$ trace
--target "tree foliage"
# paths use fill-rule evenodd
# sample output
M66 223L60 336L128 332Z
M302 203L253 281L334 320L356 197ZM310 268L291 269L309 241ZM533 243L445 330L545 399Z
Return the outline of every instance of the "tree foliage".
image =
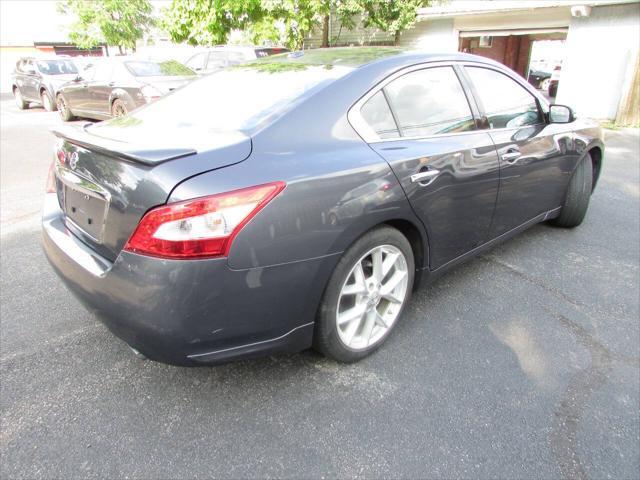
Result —
M208 46L226 43L229 33L234 29L244 29L263 19L263 9L260 0L173 0L170 6L165 10L165 14L160 26L168 32L173 41L180 43L185 42L192 45L204 45Z
M74 15L77 19L70 25L69 39L81 48L91 48L104 43L117 46L135 49L137 40L142 38L144 34L153 23L152 7L148 0L95 0L91 1L79 0L66 0L59 3L58 7L61 12Z
M375 27L385 32L388 32L394 35L394 44L398 46L401 33L414 25L417 19L417 9L421 7L427 7L433 0L358 0L364 12L363 23L364 27Z
M401 32L412 26L417 18L417 8L427 6L433 0L173 0L165 14L162 25L174 42L186 42L193 45L213 45L226 43L231 31L235 29L247 30L250 39L257 44L267 41L284 44L291 49L300 49L311 31L320 27L327 30L329 14L336 15L343 27L350 30L357 27L361 19L363 26L374 27L394 34L395 43L399 42ZM324 31L322 36L326 42L328 32Z

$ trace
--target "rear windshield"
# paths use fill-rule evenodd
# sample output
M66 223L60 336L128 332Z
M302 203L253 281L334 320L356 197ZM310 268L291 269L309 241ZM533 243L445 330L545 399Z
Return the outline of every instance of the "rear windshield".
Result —
M335 67L256 63L226 69L197 80L145 107L132 112L126 119L133 124L143 121L147 125L168 123L183 125L191 125L218 130L250 130L271 120L289 108L301 95L310 90L320 88L352 70L350 67Z
M37 64L38 69L42 74L51 75L73 74L77 74L78 70L72 60L49 60L47 61L38 61Z
M195 75L195 72L180 63L176 61L155 62L147 61L126 61L125 65L129 72L135 76L145 77L146 76L191 76Z

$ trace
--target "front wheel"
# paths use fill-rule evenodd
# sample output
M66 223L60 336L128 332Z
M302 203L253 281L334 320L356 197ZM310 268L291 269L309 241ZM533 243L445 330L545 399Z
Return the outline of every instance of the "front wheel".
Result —
M111 112L113 117L118 117L125 116L128 112L128 110L126 104L120 99L115 99L112 105Z
M589 204L593 183L593 165L591 157L589 153L587 153L575 170L569 184L565 201L559 216L550 222L554 225L567 228L572 228L580 225L584 220Z
M387 226L374 229L363 236L345 252L335 269L324 294L317 316L314 337L314 347L327 356L342 362L354 362L372 353L385 341L398 321L411 294L414 278L414 256L408 240L396 229Z

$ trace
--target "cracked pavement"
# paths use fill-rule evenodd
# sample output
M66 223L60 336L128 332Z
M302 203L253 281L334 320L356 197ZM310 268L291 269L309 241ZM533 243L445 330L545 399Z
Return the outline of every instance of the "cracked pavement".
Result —
M356 365L339 365L310 352L205 368L178 368L137 359L69 295L49 267L39 246L38 211L54 139L48 131L60 122L56 114L37 108L20 113L10 101L1 101L1 137L0 430L0 477L9 478L346 477L637 478L640 470L640 330L639 322L640 204L639 175L640 139L638 130L608 131L603 174L582 227L568 231L541 224L416 292L401 322L382 350Z

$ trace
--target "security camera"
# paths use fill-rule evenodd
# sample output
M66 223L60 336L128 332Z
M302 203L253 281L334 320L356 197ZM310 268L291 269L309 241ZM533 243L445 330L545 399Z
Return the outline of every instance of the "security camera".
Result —
M580 18L581 17L589 17L591 12L591 6L581 5L571 6L571 13L572 17Z

